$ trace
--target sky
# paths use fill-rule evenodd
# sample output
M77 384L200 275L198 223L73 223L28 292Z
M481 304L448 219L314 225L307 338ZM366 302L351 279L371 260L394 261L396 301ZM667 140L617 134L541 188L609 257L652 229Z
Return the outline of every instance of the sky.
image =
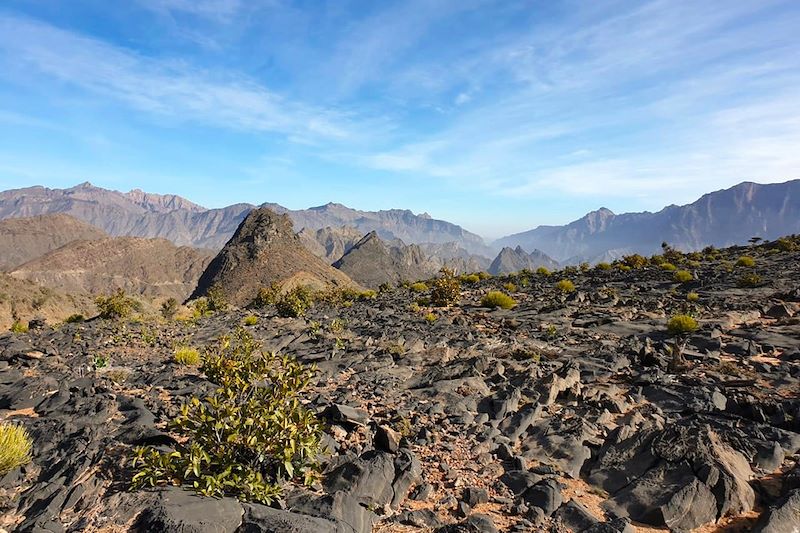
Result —
M744 181L779 182L800 177L800 3L795 0L657 0L653 1L515 0L300 1L268 0L4 0L0 5L0 189L40 185L63 188L85 181L107 188L178 194L210 208L238 202L276 202L294 209L337 202L359 209L405 208L457 223L490 239L543 224L564 224L602 206L617 212L654 210Z

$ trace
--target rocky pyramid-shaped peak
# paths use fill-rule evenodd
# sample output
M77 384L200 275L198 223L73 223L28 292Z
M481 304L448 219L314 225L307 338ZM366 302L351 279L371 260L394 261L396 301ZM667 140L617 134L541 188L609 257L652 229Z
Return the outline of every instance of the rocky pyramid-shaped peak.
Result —
M432 276L437 270L436 265L428 260L418 245L406 245L401 241L397 239L387 243L380 239L374 230L366 235L357 243L340 259L333 266L344 272L354 280L365 286L374 288L383 283L390 283L395 284L402 280L414 280L426 278Z
M520 246L515 247L517 248L504 247L489 267L489 273L494 275L514 273L524 269L533 270L543 266L549 269L553 269L558 267L558 263L554 260L539 250L535 250L529 254Z
M329 263L333 263L339 259L363 238L363 233L353 227L345 226L334 228L328 226L315 231L315 230L307 228L303 228L298 234L303 245L310 251L322 259Z
M275 282L282 284L303 284L321 288L329 286L357 286L345 274L333 268L303 246L299 237L294 233L291 219L286 214L278 215L266 207L252 210L241 223L232 237L220 252L211 262L201 277L191 298L205 296L212 286L218 286L231 304L241 306L249 304L254 298L261 287L266 287Z

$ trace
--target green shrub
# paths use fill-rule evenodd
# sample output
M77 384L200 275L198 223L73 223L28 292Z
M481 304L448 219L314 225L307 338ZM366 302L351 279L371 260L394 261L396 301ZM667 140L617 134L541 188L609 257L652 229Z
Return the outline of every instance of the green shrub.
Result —
M471 284L477 284L480 280L481 279L479 275L474 273L472 274L467 274L463 275L459 278L462 283Z
M676 336L689 334L697 330L699 326L696 320L691 316L683 314L679 314L672 317L667 324L667 330L671 335Z
M10 327L10 332L18 334L27 333L29 330L28 324L23 322L20 320L15 320Z
M620 271L624 272L628 272L632 270L631 269L633 268L626 264L620 264L618 267Z
M610 264L606 262L599 262L595 267L597 270L602 271L607 271L612 269L610 268L612 268Z
M493 276L487 272L483 271L478 273L479 278L482 280L490 279Z
M275 304L278 301L280 293L280 285L274 282L268 287L262 287L259 289L255 298L251 304L251 307L258 309L262 309Z
M174 451L162 451L152 448L139 447L135 450L133 466L138 469L132 480L133 489L171 484L188 485L202 495L217 497L232 495L246 501L257 501L268 505L280 496L283 480L300 480L310 486L318 476L319 468L316 460L320 447L322 428L314 414L301 404L301 395L314 377L314 369L303 366L292 358L262 351L251 335L240 329L234 335L221 338L217 346L206 351L201 369L209 379L219 387L212 396L203 400L193 397L169 426L179 437Z
M437 320L437 316L434 313L430 312L424 316L424 319L429 323L433 323Z
M429 288L427 284L423 282L417 282L410 285L409 288L412 292L416 292L418 293L425 292L429 290Z
M360 300L372 300L376 298L378 293L376 291L372 290L366 290L359 293L358 298Z
M177 299L173 298L169 298L161 304L160 311L163 318L167 320L173 320L177 314L178 310L178 303Z
M201 357L199 351L195 348L185 346L176 347L174 358L178 364L189 366L198 366L201 362Z
M633 269L639 269L643 268L648 264L648 260L644 257L638 254L631 254L633 255L624 256L622 259L622 263L627 266Z
M2 422L0 425L0 477L4 476L13 470L18 467L23 466L31 461L32 440L29 435L26 429L21 426L7 422Z
M666 262L664 262L659 265L662 270L671 271L675 271L678 269L677 268L674 264Z
M508 282L504 284L503 283L503 287L506 291L511 292L515 292L517 291L517 287L514 283Z
M81 323L85 321L85 319L84 315L76 313L69 316L63 321L66 323Z
M378 292L381 294L390 293L394 290L394 288L391 283L385 282L380 284L378 288Z
M751 268L755 266L755 261L752 257L748 256L740 256L736 262L736 266L742 267Z
M547 268L543 266L541 266L536 269L536 274L542 276L546 277L551 275L551 271Z
M505 309L511 309L516 305L516 301L511 296L499 291L491 291L481 298L481 304L483 307L494 308L499 307Z
M208 300L204 297L200 297L193 302L193 316L195 319L210 315L212 313L208 307Z
M740 277L737 281L737 286L744 288L753 288L759 286L761 283L761 278L759 274L753 273L747 273Z
M304 316L313 303L313 297L311 292L307 287L299 286L286 293L280 298L276 304L276 308L279 316L284 317L290 317L294 318Z
M796 243L786 238L779 238L772 244L772 248L778 250L782 252L791 252L797 250L798 247Z
M258 317L257 317L253 315L250 315L245 317L243 322L245 326L255 326L258 322Z
M418 313L421 309L420 305L416 302L412 302L408 307L408 310L413 313Z
M673 275L673 279L677 282L682 283L686 283L692 281L694 277L691 272L684 270L676 270Z
M98 309L100 318L107 319L123 319L129 317L133 311L140 309L141 305L137 300L127 296L123 289L117 289L117 291L109 296L99 296L95 299L95 303Z
M687 300L690 302L695 302L699 301L700 297L699 293L693 292L689 292L687 295Z
M441 276L432 281L431 296L431 304L437 307L446 307L458 304L461 296L461 285L459 281L455 276L452 270L445 268L440 269Z
M575 291L576 289L574 284L571 280L567 279L562 279L555 285L558 290L563 293L570 293Z
M208 304L208 311L215 312L225 311L228 307L227 299L220 285L214 283L208 290L206 296Z

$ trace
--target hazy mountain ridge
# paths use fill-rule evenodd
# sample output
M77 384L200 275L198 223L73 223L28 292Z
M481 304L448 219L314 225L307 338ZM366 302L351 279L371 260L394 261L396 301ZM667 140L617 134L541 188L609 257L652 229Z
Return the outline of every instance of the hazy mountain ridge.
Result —
M496 246L521 246L527 250L536 248L562 262L597 261L599 257L607 258L633 252L645 254L657 253L663 240L685 251L696 250L708 245L727 246L744 243L753 236L769 239L800 232L800 179L782 183L770 184L742 183L727 189L706 194L693 203L682 206L671 205L657 212L628 213L617 215L604 208L593 212L565 226L540 226L532 230L508 236L495 241Z
M529 254L519 246L514 249L509 247L503 248L491 264L488 271L491 275L497 275L513 273L523 270L535 270L540 267L544 267L550 269L555 269L559 266L558 262L553 259L539 250L534 250Z

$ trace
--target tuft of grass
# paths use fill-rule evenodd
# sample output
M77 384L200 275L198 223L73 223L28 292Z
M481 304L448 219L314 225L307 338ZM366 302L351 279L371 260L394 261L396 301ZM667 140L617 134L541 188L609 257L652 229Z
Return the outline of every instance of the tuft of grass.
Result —
M515 292L517 291L517 287L514 283L508 282L503 285L504 289L509 292Z
M410 285L409 288L412 292L416 292L419 293L428 291L429 288L427 284L423 282L417 282Z
M599 271L607 271L612 269L610 268L612 268L610 264L606 262L600 262L594 267Z
M23 466L31 461L32 439L24 427L14 424L3 421L0 425L0 478L16 468Z
M512 309L517 303L511 296L499 291L491 291L482 297L481 302L481 306L489 308L495 308L499 307L503 309Z
M735 265L741 267L751 268L755 266L755 261L752 257L748 256L741 256L736 261Z
M28 332L29 328L27 324L19 320L15 320L9 330L13 333L19 334Z
M475 284L479 282L481 278L478 274L472 273L474 274L467 274L463 275L459 278L462 283L469 284Z
M670 334L674 336L684 336L697 330L699 326L696 320L691 316L683 314L679 314L672 317L667 324L667 329Z
M673 264L668 262L664 262L659 265L662 270L671 271L676 271L677 267Z
M758 286L761 282L761 278L758 274L754 273L748 273L739 278L737 281L738 286L744 288L753 288Z
M434 313L430 312L424 316L424 318L427 322L432 324L433 323L437 320L437 316Z
M186 346L182 346L175 349L175 361L181 365L190 366L198 366L201 362L200 352L195 348Z
M700 299L700 295L698 293L694 292L689 292L687 295L687 300L690 302L696 302Z
M536 274L546 277L551 275L551 271L547 268L543 266L541 266L536 269Z
M255 326L258 322L258 317L257 317L253 315L250 315L244 318L244 325L247 326Z
M673 279L677 282L682 283L686 283L691 281L695 278L689 271L683 270L676 270L673 275Z
M66 323L81 323L85 321L85 319L84 315L75 313L69 316L63 321Z
M570 293L575 291L576 289L574 284L571 280L567 279L563 279L555 284L557 289L563 293Z

